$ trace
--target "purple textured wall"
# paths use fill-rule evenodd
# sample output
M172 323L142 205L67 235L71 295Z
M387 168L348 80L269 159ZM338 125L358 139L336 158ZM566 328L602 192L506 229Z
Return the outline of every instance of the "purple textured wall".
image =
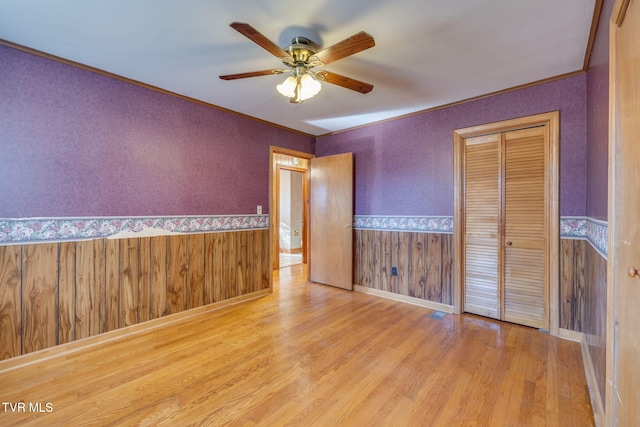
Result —
M0 45L0 218L80 216L222 215L255 213L256 205L268 206L269 146L273 145L313 153L315 149L314 138L161 93L6 47Z
M588 69L587 78L587 190L586 216L603 220L607 220L608 192L608 161L609 79L609 21L615 0L605 0L603 4Z
M454 106L331 135L318 137L316 143L316 155L323 156L351 151L355 157L356 193L356 215L423 215L428 216L453 215L453 131L460 128L557 110L561 111L561 216L585 216L586 201L586 75L579 75Z

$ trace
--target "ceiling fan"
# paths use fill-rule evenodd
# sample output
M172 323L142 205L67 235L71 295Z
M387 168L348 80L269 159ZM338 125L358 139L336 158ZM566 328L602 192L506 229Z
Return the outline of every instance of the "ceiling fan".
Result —
M333 84L365 94L373 90L373 85L335 73L324 70L314 70L317 68L375 46L375 42L372 36L365 32L360 32L340 42L319 51L315 48L310 40L304 37L294 37L291 45L283 49L274 43L247 23L232 22L231 27L281 60L289 69L278 68L251 72L218 76L224 80L231 80L276 74L293 73L283 83L277 86L278 92L289 98L291 103L300 103L316 95L321 89L320 81Z

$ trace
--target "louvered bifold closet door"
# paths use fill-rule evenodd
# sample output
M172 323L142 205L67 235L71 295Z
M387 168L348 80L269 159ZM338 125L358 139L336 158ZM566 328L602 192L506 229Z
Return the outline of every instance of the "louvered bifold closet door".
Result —
M532 128L505 133L505 158L504 217L505 235L504 320L538 328L544 328L546 287L545 274L545 138L546 127Z
M465 214L464 275L464 311L493 318L499 318L499 271L498 267L500 196L499 188L500 134L496 134L465 139L465 178L464 201Z

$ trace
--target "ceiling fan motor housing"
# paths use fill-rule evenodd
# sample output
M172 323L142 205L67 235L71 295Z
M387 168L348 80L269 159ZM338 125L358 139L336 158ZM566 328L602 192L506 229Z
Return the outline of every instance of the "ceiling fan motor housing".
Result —
M285 64L294 66L294 67L302 65L308 66L308 61L311 56L317 53L317 49L314 48L310 40L304 37L298 37L292 38L292 44L283 50L288 53L293 60L293 64L289 64L283 61Z

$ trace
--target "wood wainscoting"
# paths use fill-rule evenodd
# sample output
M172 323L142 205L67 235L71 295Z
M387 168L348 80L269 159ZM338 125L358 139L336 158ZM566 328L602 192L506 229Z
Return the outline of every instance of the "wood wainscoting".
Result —
M268 230L243 230L239 231L119 239L101 239L82 241L0 246L0 360L13 357L125 327L212 303L231 299L270 289L269 240Z
M594 380L596 389L592 390L592 397L601 399L605 395L606 385L606 315L607 259L600 255L587 240L569 239L561 239L560 318L560 328L579 333L588 352L588 357L585 361L585 368ZM601 401L593 407L603 406Z
M560 284L560 308L559 306L560 320L559 327L565 329L577 332L582 332L585 319L585 303L584 299L586 290L585 275L585 248L588 244L587 240L573 239L561 239L561 265L560 269L561 273Z
M355 233L355 285L362 287L447 305L453 305L452 278L453 250L452 246L453 238L452 234L357 229ZM394 266L398 275L391 274Z

